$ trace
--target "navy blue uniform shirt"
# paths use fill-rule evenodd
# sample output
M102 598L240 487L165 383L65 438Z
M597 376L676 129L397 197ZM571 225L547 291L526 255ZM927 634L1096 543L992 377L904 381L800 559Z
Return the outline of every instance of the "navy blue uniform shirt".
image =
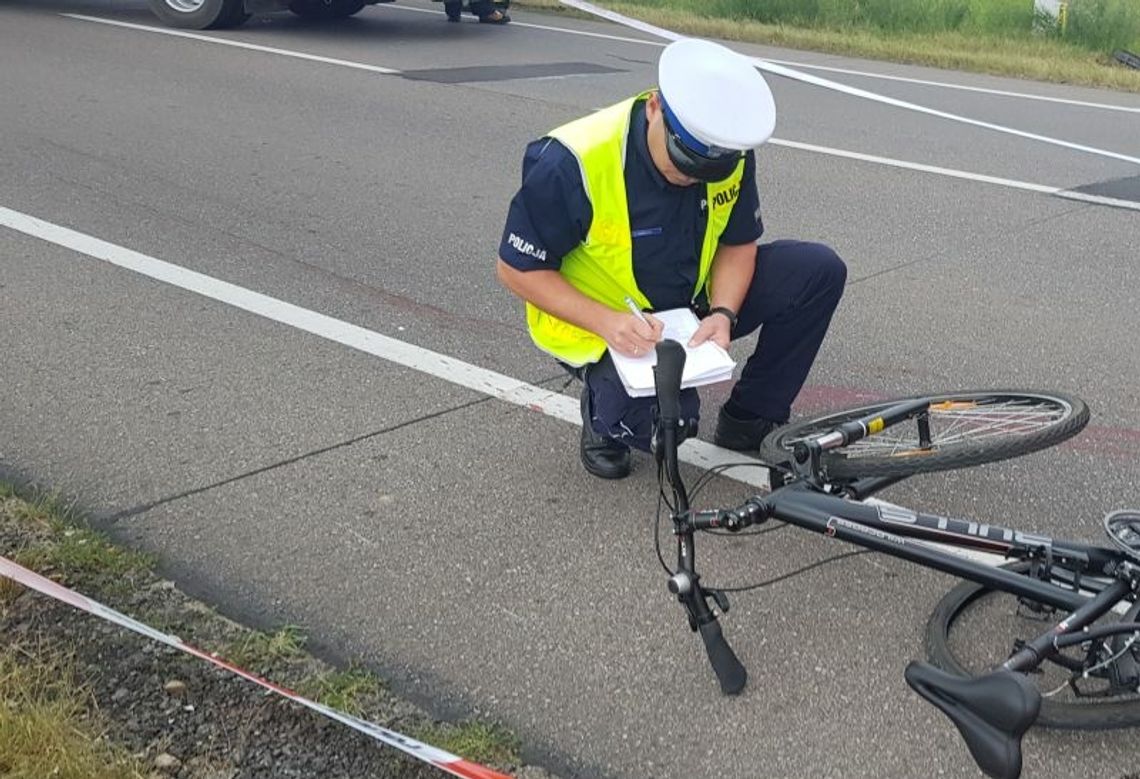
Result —
M636 104L631 117L624 172L631 229L633 271L639 288L657 310L687 306L693 297L707 221L706 188L702 183L683 188L670 184L655 167L648 151L645 106L643 101ZM559 269L562 258L585 240L593 216L576 156L556 140L545 138L529 143L524 157L521 188L511 201L498 256L518 270ZM753 152L747 152L740 193L719 242L728 245L753 243L763 234Z

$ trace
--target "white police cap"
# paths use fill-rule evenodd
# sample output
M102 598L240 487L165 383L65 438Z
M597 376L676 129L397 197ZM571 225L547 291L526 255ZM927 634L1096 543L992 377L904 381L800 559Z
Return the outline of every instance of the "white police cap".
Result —
M673 42L666 47L659 60L658 83L661 94L672 113L687 132L705 144L723 149L748 150L762 145L774 133L776 110L771 91L762 76L747 58L721 45L701 39L687 38Z

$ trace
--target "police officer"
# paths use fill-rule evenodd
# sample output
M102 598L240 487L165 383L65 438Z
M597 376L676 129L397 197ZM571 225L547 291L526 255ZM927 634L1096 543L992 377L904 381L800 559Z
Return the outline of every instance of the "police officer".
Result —
M757 245L762 232L753 149L765 143L775 128L775 106L767 83L746 58L713 42L685 38L666 47L659 61L657 88L559 127L526 148L521 187L512 199L500 246L497 273L504 286L526 301L527 322L533 342L583 378L581 458L587 472L603 478L624 478L630 471L630 446L649 451L655 399L628 397L609 355L611 350L632 356L645 355L661 337L662 324L650 314L642 322L624 303L627 296L648 311L690 306L703 318L691 344L712 340L722 347L761 328L757 346L719 415L713 441L736 451L757 450L764 436L789 417L791 404L805 381L845 287L846 267L833 250L821 244L786 240ZM696 389L682 391L682 414L695 421L700 410Z

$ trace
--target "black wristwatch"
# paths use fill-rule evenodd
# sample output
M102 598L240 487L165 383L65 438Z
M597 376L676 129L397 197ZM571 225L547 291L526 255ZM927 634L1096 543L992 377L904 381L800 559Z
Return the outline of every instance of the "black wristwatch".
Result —
M724 306L718 306L710 309L708 315L719 313L725 316L729 321L730 327L734 329L736 327L738 318L736 313L729 308Z

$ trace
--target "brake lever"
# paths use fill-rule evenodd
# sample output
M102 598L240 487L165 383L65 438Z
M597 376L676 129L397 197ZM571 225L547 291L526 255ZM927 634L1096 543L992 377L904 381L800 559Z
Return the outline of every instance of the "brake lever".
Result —
M729 610L729 601L726 593L719 589L706 589L705 592L712 597L718 607L722 613L727 613Z

